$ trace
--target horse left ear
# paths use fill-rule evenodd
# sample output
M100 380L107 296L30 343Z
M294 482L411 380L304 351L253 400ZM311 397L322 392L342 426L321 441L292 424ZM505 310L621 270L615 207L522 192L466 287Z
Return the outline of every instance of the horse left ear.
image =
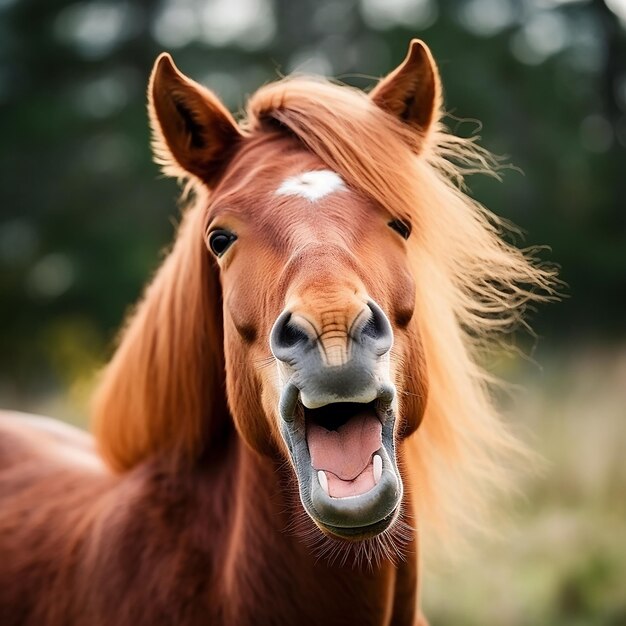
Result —
M210 185L214 184L223 170L227 160L243 136L230 113L212 92L183 75L175 66L170 54L162 53L156 61L151 75L148 92L150 121L153 134L153 148L156 161L162 166L164 173L176 176L192 174Z
M370 98L381 108L394 116L425 134L436 120L441 104L441 89L439 76L436 64L428 47L422 40L412 39L407 55L403 63L380 81L370 94Z

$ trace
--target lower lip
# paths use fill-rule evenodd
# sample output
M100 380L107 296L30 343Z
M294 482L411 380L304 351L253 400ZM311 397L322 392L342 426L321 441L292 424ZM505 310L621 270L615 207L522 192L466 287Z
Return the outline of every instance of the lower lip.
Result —
M335 537L348 540L362 540L374 537L383 532L392 525L396 518L400 507L396 507L387 517L368 526L358 527L338 527L327 525L315 520L317 525L325 532Z
M376 453L381 457L383 467L380 479L369 491L359 495L340 498L333 498L326 493L320 484L317 472L311 469L308 480L304 477L299 481L303 503L313 519L336 534L361 534L382 523L385 527L392 519L402 497L402 484L395 465L384 444ZM339 533L339 529L344 529L346 533Z
M325 532L342 538L356 540L374 536L387 529L395 521L403 493L402 482L396 465L394 439L395 415L389 410L383 425L383 445L377 453L381 456L383 468L380 479L374 487L364 494L345 498L333 498L326 494L319 481L317 472L312 466L304 426L296 419L289 421L283 420L281 426L283 437L288 445L298 480L301 500L305 509L314 522Z

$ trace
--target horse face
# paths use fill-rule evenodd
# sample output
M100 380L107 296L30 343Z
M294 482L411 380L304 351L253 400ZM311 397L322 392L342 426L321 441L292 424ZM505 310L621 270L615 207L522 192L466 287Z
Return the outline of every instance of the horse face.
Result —
M399 427L411 427L400 418L398 394L405 390L400 367L414 342L411 324L415 304L413 280L407 265L405 240L410 228L347 185L336 172L332 172L288 138L272 138L242 151L227 173L210 206L206 240L220 267L223 293L228 395L240 431L255 449L266 450L269 439L287 452L297 475L301 499L306 510L317 524L334 535L363 537L388 527L397 513L403 489L396 461L395 444ZM250 389L256 389L263 406L250 401Z
M417 427L422 416L426 388L419 337L414 316L415 290L407 258L406 242L412 227L364 195L282 130L260 129L243 136L213 96L178 73L167 57L153 73L153 119L158 118L157 134L172 153L174 171L179 165L213 188L207 212L205 238L219 270L223 299L224 341L229 406L240 435L255 450L272 456L287 455L296 474L303 507L316 524L326 533L350 539L371 537L387 529L398 516L404 490L395 452L398 442ZM438 101L438 83L429 53L421 43L413 42L405 63L380 83L371 95L376 105L426 133Z

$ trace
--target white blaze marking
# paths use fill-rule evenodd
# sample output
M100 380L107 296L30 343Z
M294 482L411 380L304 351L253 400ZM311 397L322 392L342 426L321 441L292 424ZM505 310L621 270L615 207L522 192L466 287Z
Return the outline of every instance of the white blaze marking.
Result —
M340 176L334 172L329 170L317 170L302 173L288 178L284 180L276 192L277 195L290 195L304 197L312 203L327 195L336 191L341 191L346 189L346 188Z

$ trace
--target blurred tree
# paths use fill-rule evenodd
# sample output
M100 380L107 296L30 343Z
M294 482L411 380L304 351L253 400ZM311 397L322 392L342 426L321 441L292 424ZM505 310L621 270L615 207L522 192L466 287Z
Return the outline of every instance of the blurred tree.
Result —
M27 406L28 400L91 370L104 356L113 334L159 259L158 250L171 239L177 189L172 181L159 181L157 168L151 163L145 109L145 86L153 59L162 48L171 50L183 71L216 90L235 111L259 84L293 70L330 74L363 88L403 58L409 37L420 36L432 46L443 76L449 125L466 135L477 125L459 122L456 116L482 119L484 144L497 153L506 153L524 173L506 172L504 186L484 178L470 181L476 196L495 212L513 220L526 231L528 244L549 244L554 252L548 257L561 264L571 297L564 305L549 308L536 320L541 331L566 338L586 333L623 331L623 296L626 292L625 212L626 78L625 15L616 15L617 0L454 0L190 0L134 1L0 0L0 395L6 405Z

